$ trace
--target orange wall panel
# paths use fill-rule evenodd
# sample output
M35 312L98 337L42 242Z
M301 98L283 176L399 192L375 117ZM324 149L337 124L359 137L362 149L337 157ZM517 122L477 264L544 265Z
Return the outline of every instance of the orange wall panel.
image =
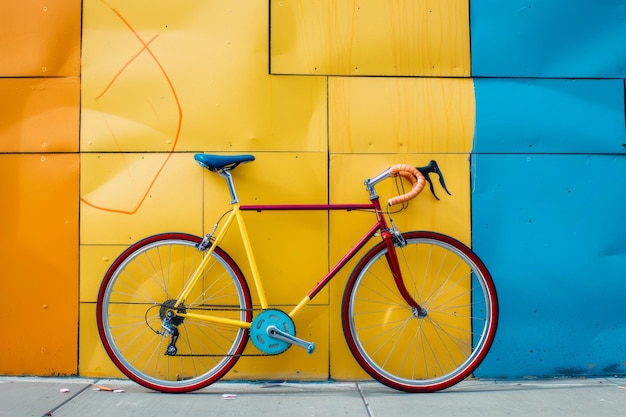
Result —
M78 148L80 81L78 77L66 78L0 78L0 152L76 152Z
M0 292L7 301L1 304L0 315L11 318L4 322L2 354L0 358L0 374L64 375L77 373L78 313L78 154L55 155L51 154L9 155L0 155L0 176L4 179L0 184L0 212L3 218L0 239ZM20 314L11 314L16 307Z
M3 1L0 5L0 39L11 39L0 43L0 76L48 76L78 76L80 69L80 40L81 18L81 0L27 0L25 1Z
M0 184L0 212L3 217L0 229L0 293L18 303L20 312L5 324L0 374L66 375L77 373L78 313L78 195L79 173L78 141L80 98L80 52L81 0L28 1L0 3L0 176L4 179ZM16 304L12 303L0 306L0 314L7 317Z

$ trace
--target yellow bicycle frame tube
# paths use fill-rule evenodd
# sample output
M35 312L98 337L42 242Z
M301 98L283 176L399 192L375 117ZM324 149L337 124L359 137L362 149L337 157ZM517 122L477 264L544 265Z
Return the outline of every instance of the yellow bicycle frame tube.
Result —
M246 253L261 306L263 310L267 309L268 305L258 269L243 217L238 203L235 203L231 212L226 219L224 224L216 236L214 241L208 250L188 283L177 298L177 301L171 310L176 310L179 305L183 303L198 281L211 258L211 256L217 246L221 243L228 231L234 219L237 219L240 233ZM182 313L176 312L177 316L184 317L230 325L245 328L250 328L251 324L247 322L222 318L213 316L190 313Z

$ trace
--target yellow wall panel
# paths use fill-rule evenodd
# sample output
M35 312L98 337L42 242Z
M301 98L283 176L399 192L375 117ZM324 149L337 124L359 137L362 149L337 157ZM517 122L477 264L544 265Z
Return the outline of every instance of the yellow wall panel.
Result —
M266 66L249 67L246 72L234 77L229 74L217 74L211 77L217 84L210 82L198 82L187 86L190 90L185 92L189 104L184 106L185 122L182 128L180 148L218 152L228 151L237 152L264 151L324 151L327 147L327 86L325 77L289 77L279 78L268 75ZM222 68L211 67L209 62L204 71L209 74ZM181 83L181 87L185 89L185 84Z
M416 166L424 166L433 158L437 161L445 177L446 183L453 196L448 196L440 187L437 176L433 175L435 183L435 191L441 200L436 200L431 194L427 186L418 197L411 201L407 210L392 216L396 225L403 231L418 230L433 230L450 235L470 245L471 232L470 227L470 190L469 163L467 154L420 154L367 154L363 155L347 154L331 155L330 166L330 198L332 203L355 202L365 202L369 199L362 182L367 178L373 177L390 166L399 163L407 163ZM347 347L340 318L342 298L346 280L358 260L365 252L361 253L342 272L331 285L330 297L331 301L330 314L330 368L333 378L341 379L362 378L367 377L353 358ZM331 230L330 237L330 254L331 262L335 262L365 233L375 220L373 214L360 212L332 212L330 219ZM396 194L394 180L387 180L377 185L377 192L383 202ZM374 238L372 245L379 242Z
M100 340L96 323L96 307L95 303L80 303L80 334L79 355L80 359L79 364L79 375L86 377L125 378L108 356Z
M106 272L114 260L125 250L127 246L119 245L80 245L80 294L79 299L81 303L90 302L95 303L101 282Z
M447 186L452 195L447 195L438 182L438 175L432 174L435 191L440 200L436 200L431 194L427 185L418 197L410 201L408 209L394 216L394 220L399 228L407 230L434 230L453 236L467 244L470 243L470 170L468 154L430 154L417 153L413 154L387 154L365 155L345 154L331 155L330 166L330 198L332 203L347 202L367 202L369 198L362 182L367 178L371 178L394 164L405 163L415 166L423 166L433 159L437 161L444 175ZM394 181L390 179L377 186L381 201L386 203L389 198L397 194ZM365 215L366 224L370 225L370 219ZM365 217L361 214L354 213L358 218ZM345 216L352 216L352 213L345 213ZM347 221L340 224L347 225ZM344 236L343 232L337 235ZM354 228L354 222L350 225Z
M388 1L384 0L271 0L271 73L276 74L424 76L470 76L469 3L465 0L429 0L425 1L405 0Z
M74 152L78 150L79 103L80 95L80 81L78 77L66 78L0 78L0 152Z
M81 244L129 244L152 234L168 231L177 231L197 234L202 227L202 204L201 200L202 180L202 173L193 159L193 155L185 153L175 154L98 154L82 153L81 158Z
M8 41L0 42L0 76L75 76L79 74L80 60L80 46L81 0L51 0L47 1L4 1L0 6L0 38Z
M266 292L268 304L276 305L297 305L326 273L328 269L328 215L326 211L306 212L295 212L276 212L246 213L245 217L250 239ZM234 249L233 253L252 287L253 283L252 276L246 264L247 260L242 250ZM328 293L324 290L313 299L313 304L328 304ZM254 302L259 300L253 297Z
M77 369L76 347L78 342L77 324L78 286L78 156L74 154L55 155L51 154L8 155L0 155L0 177L5 178L0 184L0 211L4 219L0 236L0 293L8 300L20 300L4 302L0 308L3 317L12 317L4 322L2 354L0 358L0 374L75 374ZM18 302L20 314L10 314Z
M331 153L408 153L471 152L473 139L475 111L473 83L472 79L452 78L385 78L331 77L329 81L329 137Z
M165 1L150 2L151 13L146 14L144 2L86 0L85 4L83 46L81 150L86 151L167 151L208 150L215 151L268 150L324 150L326 146L326 79L322 77L297 77L277 79L268 75L268 55L267 4L259 1L223 2L190 1L183 6Z

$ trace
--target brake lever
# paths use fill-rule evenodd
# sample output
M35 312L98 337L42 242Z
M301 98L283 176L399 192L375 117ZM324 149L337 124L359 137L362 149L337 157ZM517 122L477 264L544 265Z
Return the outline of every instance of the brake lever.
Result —
M432 180L431 181L430 174L435 172L439 177L439 181L441 185L448 195L451 195L446 186L443 174L440 169L436 161L435 160L431 160L428 165L421 167L416 167L424 176L426 180L429 184L431 193L438 201L439 199L435 192Z

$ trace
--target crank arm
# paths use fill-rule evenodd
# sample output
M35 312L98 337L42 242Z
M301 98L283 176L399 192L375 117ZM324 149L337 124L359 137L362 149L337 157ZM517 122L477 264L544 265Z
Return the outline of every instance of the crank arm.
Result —
M296 337L285 332L280 329L274 325L267 326L267 334L271 337L306 349L309 354L313 353L315 346L314 342L309 342Z

